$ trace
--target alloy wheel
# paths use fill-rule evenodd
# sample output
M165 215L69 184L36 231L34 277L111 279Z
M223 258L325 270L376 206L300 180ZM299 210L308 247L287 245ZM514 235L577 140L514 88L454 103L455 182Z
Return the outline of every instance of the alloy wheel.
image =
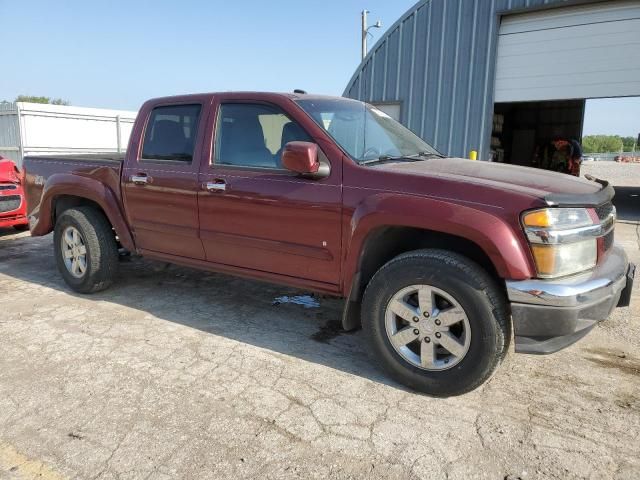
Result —
M72 226L68 226L63 232L61 239L61 246L64 263L70 274L77 278L82 278L85 274L87 270L87 252L84 240L79 230Z
M387 306L385 314L385 327L388 338L395 351L406 361L417 368L433 371L446 370L458 364L466 355L469 349L471 334L470 324L466 313L458 301L445 291L429 285L413 285L402 289L393 296Z

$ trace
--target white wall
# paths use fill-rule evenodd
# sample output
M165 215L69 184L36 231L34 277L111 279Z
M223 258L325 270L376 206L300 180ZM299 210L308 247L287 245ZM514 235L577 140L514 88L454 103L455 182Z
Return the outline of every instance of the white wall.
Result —
M18 102L14 113L19 120L19 145L2 145L6 147L17 147L23 155L34 155L86 153L108 153L125 151L137 112L130 111ZM21 156L17 155L18 164L21 165Z

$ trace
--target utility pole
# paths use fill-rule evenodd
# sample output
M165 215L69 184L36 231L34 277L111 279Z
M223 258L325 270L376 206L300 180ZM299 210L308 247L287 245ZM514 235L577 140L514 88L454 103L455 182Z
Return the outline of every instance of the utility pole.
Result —
M382 24L379 19L373 26L368 26L368 22L367 17L368 13L371 13L367 10L362 10L362 19L361 34L362 38L361 49L361 59L365 58L367 54L367 38L369 34L369 30L372 28L381 28Z

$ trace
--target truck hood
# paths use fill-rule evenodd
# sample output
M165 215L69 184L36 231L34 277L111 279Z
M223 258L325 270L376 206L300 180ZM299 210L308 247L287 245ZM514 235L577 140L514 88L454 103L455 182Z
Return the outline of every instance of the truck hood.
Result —
M405 174L448 179L510 191L544 200L551 205L598 205L610 199L614 190L604 182L600 183L569 175L534 168L457 158L435 158L416 162L399 162L378 164L373 167Z

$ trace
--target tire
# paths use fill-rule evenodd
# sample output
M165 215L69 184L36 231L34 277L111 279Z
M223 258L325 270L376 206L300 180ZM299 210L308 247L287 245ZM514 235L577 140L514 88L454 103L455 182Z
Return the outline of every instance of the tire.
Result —
M372 278L365 291L362 308L362 324L374 359L397 381L415 390L434 396L444 397L458 395L471 391L488 380L507 352L511 334L511 326L505 296L494 280L479 266L464 256L443 250L428 249L405 253L388 262ZM404 310L403 306L410 306L410 310Z
M56 222L54 232L54 253L58 269L68 286L75 291L81 293L94 293L108 288L112 283L117 271L118 263L118 251L115 236L110 224L102 212L95 208L85 206L66 210L59 217ZM78 254L76 265L72 264L76 257L70 259L65 257L64 250L72 250L71 255ZM68 234L72 242L78 249L74 251L64 236ZM80 236L80 242L75 242L76 237L74 231ZM73 266L68 266L66 260L70 261ZM80 260L84 251L84 262Z
M27 224L24 224L20 225L14 225L13 228L17 231L21 232L29 230L29 225Z

